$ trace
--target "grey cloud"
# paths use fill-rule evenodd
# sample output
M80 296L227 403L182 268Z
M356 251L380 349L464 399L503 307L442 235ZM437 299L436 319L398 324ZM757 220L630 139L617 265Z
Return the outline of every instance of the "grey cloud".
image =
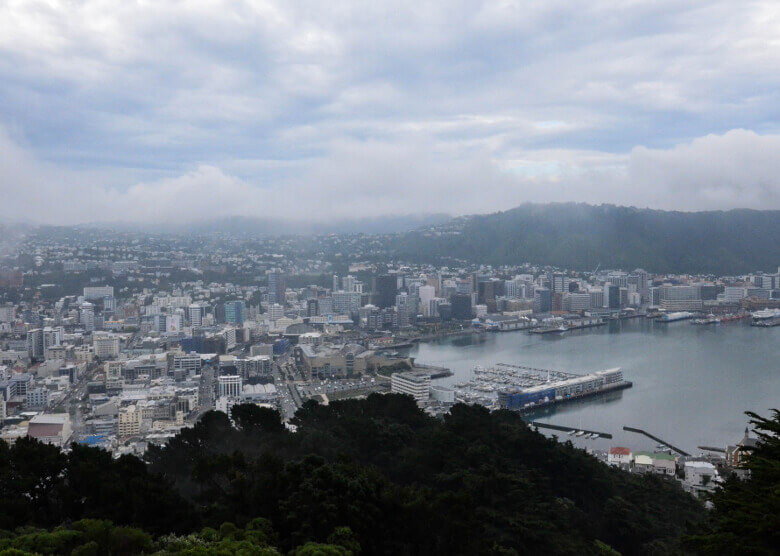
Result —
M6 170L0 185L18 211L36 206L24 189L44 188L58 218L95 219L88 207L127 203L126 218L201 218L212 213L262 213L272 206L298 217L446 211L456 213L492 210L527 200L577 200L692 209L737 206L779 206L772 175L750 168L776 168L767 160L746 159L740 152L751 142L765 146L780 129L780 46L780 15L772 3L717 0L688 2L529 2L289 2L236 0L210 3L66 1L0 3L0 124L14 131L0 147L23 152L13 170ZM730 160L747 174L726 184L729 167L715 173L680 158L700 156L716 142L721 160ZM211 211L194 203L165 215L176 191L192 191L196 200L212 183L224 201ZM749 129L758 133L749 139L733 129ZM66 188L82 194L78 204Z

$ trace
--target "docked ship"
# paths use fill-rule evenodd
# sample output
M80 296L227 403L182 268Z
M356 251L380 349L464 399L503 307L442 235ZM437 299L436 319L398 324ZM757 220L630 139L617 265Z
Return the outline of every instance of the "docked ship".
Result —
M700 318L694 319L690 322L695 325L705 325L720 324L720 318L716 317L712 314L711 314L704 318Z
M682 311L684 312L677 312L667 313L657 318L656 322L668 323L677 321L690 319L694 317L696 313Z
M763 327L772 327L780 325L780 309L763 309L765 310L757 311L752 313L752 326Z

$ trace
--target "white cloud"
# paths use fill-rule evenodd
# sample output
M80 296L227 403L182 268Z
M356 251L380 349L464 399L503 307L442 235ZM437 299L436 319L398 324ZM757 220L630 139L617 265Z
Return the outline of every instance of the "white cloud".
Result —
M12 0L0 5L0 126L13 130L13 138L0 132L0 188L5 196L0 213L21 212L39 220L84 221L111 215L119 219L186 218L277 210L303 218L443 211L458 213L499 209L527 200L576 200L691 209L749 206L778 208L776 167L768 155L780 130L780 10L774 2L702 0L692 2L595 0L577 5L565 1L433 2L393 2L237 0L126 2L107 0Z

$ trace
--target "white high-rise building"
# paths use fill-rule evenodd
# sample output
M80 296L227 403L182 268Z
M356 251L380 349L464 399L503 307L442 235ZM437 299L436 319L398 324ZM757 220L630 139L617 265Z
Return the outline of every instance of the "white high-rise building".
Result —
M142 417L141 412L137 409L136 405L131 405L119 409L118 418L118 435L121 439L140 434L140 432Z
M198 327L202 326L203 322L203 318L205 315L205 307L197 303L193 303L188 308L188 317L190 324L194 327Z
M91 332L95 330L95 321L94 308L93 304L88 302L84 302L80 307L80 311L79 318L80 323L84 328L87 332Z
M218 377L218 396L221 397L225 396L228 397L239 397L242 391L242 378L238 375L224 375Z
M435 287L427 285L421 285L418 289L418 295L421 308L422 306L423 315L427 317L430 316L430 301L436 297L435 292Z

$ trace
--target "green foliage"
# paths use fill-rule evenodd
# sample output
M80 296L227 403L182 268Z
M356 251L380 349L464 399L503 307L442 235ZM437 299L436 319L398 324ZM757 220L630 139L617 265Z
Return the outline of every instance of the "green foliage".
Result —
M307 553L453 553L604 553L608 548L631 554L658 543L672 551L688 523L702 519L702 507L673 482L654 476L634 476L609 468L571 445L562 445L530 430L517 413L489 411L480 407L458 405L442 420L426 416L408 396L372 395L365 400L333 401L328 407L307 402L295 416L296 434L272 426L252 410L239 409L236 429L224 415L208 414L192 429L184 430L165 447L150 450L147 457L153 471L166 475L197 507L204 520L216 527L228 521L238 528L260 515L274 524L280 550ZM200 536L211 539L234 535L234 528L224 525Z
M393 240L389 247L395 256L404 260L438 262L456 258L484 264L518 264L524 262L590 271L600 264L604 268L644 268L653 272L679 272L733 274L773 269L780 258L780 211L763 211L741 210L685 213L603 205L570 204L526 204L504 212L470 217L457 224L447 223L446 228L456 227L459 233L438 235L423 231L409 232Z
M714 508L706 525L699 535L688 538L688 546L703 554L749 554L762 555L777 554L780 549L780 411L773 409L771 417L765 418L750 412L751 422L758 434L759 444L746 458L744 466L749 472L749 479L743 480L733 477L729 478L722 487L715 492L712 498Z
M63 453L58 448L41 443L31 438L20 438L11 447L0 441L0 527L11 530L22 525L54 527L67 520L90 518L106 519L116 523L143 527L154 534L176 530L188 530L197 519L190 505L175 492L167 482L150 474L142 461L133 457L123 457L115 460L104 450L74 445L69 453ZM100 527L98 521L88 527Z

